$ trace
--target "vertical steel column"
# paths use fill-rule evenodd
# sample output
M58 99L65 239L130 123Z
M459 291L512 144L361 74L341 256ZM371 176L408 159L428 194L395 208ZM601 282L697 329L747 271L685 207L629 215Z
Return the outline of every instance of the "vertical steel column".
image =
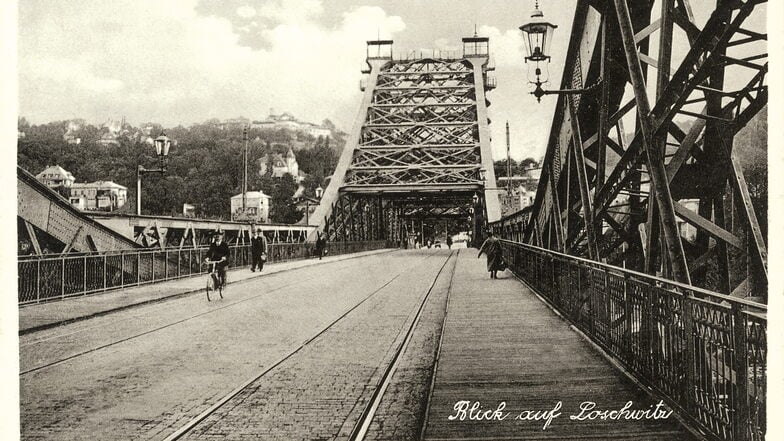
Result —
M570 151L571 145L567 144L565 158L566 166L565 205L566 215L564 221L564 253L570 254L569 242L570 234L570 225L571 203L571 183L572 155ZM536 215L536 213L532 213L532 217Z
M640 117L640 122L644 140L644 147L648 162L650 177L656 199L660 210L662 226L673 276L676 280L684 283L691 284L683 248L676 222L674 208L662 156L653 144L651 113L641 67L634 40L634 36L629 11L625 0L614 0L620 29L631 80Z
M551 190L552 206L552 213L556 235L558 250L563 252L565 248L565 243L559 198L552 169L552 162L549 168L546 172L548 174L548 178Z
M599 121L597 135L597 146L598 150L597 157L597 163L595 183L595 196L599 194L599 189L604 185L606 164L606 141L608 126L609 86L610 82L607 76L606 60L607 56L607 19L608 21L607 13L603 12L601 18L600 76L602 80L599 108Z
M588 253L590 258L598 261L600 257L598 250L597 240L594 228L593 215L594 215L590 196L582 142L582 137L580 131L580 126L577 114L578 114L577 104L573 96L569 94L568 99L569 113L572 132L572 151L574 155L578 178L578 183L584 217L583 219L588 239Z
M656 100L661 99L664 91L669 83L672 49L673 25L671 11L674 6L674 0L662 0L660 23L660 31L656 92ZM646 227L646 247L644 272L655 275L656 256L660 253L656 247L665 248L660 239L660 225L658 209L655 198L649 194ZM667 132L665 131L654 140L654 148L658 149L664 159L666 152ZM662 262L663 270L666 265Z

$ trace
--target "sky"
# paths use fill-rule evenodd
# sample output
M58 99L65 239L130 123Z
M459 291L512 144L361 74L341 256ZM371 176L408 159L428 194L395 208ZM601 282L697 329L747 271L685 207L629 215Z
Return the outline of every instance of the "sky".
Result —
M505 157L504 121L510 121L513 157L542 156L555 98L538 105L528 91L522 34L517 28L526 21L534 7L534 0L449 1L445 0L382 0L368 3L354 0L191 0L161 1L25 0L18 3L18 40L19 114L34 124L80 117L94 124L124 117L129 123L160 122L166 126L187 125L213 118L226 119L240 116L263 120L273 108L276 113L286 111L305 121L320 122L327 117L348 133L362 97L359 88L367 40L393 38L395 52L461 49L461 38L477 33L490 38L491 57L495 64L498 87L488 95L495 158ZM557 85L576 0L544 0L542 6L546 17L560 26L555 36L551 77Z
M188 125L213 118L226 119L241 116L261 121L272 112L288 112L305 121L318 123L328 118L344 131L350 132L362 96L359 88L366 51L366 40L394 39L394 51L399 54L462 49L461 38L477 33L490 38L490 51L498 86L488 94L494 159L506 157L504 124L509 120L513 158L543 157L557 98L548 95L538 104L530 93L523 38L518 28L529 19L535 0L264 0L26 0L18 3L18 42L19 114L34 124L77 118L97 123L124 118L132 124L159 122L165 126ZM554 35L549 69L551 89L559 85L577 0L540 0L546 19L559 26ZM714 2L691 1L698 23L706 20ZM674 57L678 60L689 48L682 32L675 32ZM761 12L750 18L751 28L765 32L764 5ZM655 55L658 47L655 37L649 52ZM632 127L634 115L630 113L627 127Z

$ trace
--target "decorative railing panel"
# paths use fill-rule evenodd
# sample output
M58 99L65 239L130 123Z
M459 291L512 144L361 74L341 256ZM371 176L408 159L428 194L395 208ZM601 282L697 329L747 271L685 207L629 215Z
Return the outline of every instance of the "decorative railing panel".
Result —
M660 395L694 427L720 440L763 440L765 435L767 330L766 306L637 272L516 242L502 240L503 256L512 271L640 381Z
M142 250L48 257L26 257L18 261L18 301L20 305L52 300L187 277L205 273L206 267L203 263L208 247L186 249ZM314 244L310 243L268 244L268 263L272 263L307 258L315 255ZM359 242L330 242L327 247L329 255L337 255L379 249L387 246L386 241L363 241ZM251 262L251 251L249 245L231 246L231 267L249 266Z

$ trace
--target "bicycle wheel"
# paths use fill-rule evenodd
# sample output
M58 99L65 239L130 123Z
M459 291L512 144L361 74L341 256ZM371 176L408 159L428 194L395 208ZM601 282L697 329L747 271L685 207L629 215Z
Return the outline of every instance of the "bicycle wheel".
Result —
M214 279L212 275L210 275L207 280L206 289L206 293L208 302L211 301L210 296L210 291L215 289L214 288Z

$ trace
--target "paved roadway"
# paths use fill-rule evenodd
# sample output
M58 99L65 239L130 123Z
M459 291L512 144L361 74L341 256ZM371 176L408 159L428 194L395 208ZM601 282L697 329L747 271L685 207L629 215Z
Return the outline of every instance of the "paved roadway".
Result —
M427 440L594 439L689 439L675 419L652 421L570 421L568 415L583 401L595 401L603 408L615 410L631 399L639 409L656 402L634 385L508 272L498 280L490 280L474 250L423 249L375 254L251 278L231 285L224 300L207 303L202 293L183 295L20 336L22 439L101 440L164 439L190 423L194 423L181 439L200 440L228 439L319 440L347 439L357 425L412 326L413 330L368 428L365 440ZM449 420L459 400L480 401L485 410L505 401L512 416L503 421ZM514 421L514 416L525 410L546 410L563 400L562 414L544 431L540 421ZM413 328L421 304L422 312Z
M227 430L238 434L269 430L284 439L311 439L313 433L321 433L325 440L349 429L362 400L369 398L368 381L376 375L417 304L447 261L450 252L435 249L381 254L274 274L230 286L225 300L207 303L200 293L125 310L20 337L22 438L27 439L162 439L230 391L284 357L363 300L368 299L331 330L330 338L316 341L295 355L298 361L273 372L275 380L267 383L268 393L286 395L278 407L270 409L263 420L233 422ZM210 437L206 429L192 435ZM331 361L318 357L333 356Z

